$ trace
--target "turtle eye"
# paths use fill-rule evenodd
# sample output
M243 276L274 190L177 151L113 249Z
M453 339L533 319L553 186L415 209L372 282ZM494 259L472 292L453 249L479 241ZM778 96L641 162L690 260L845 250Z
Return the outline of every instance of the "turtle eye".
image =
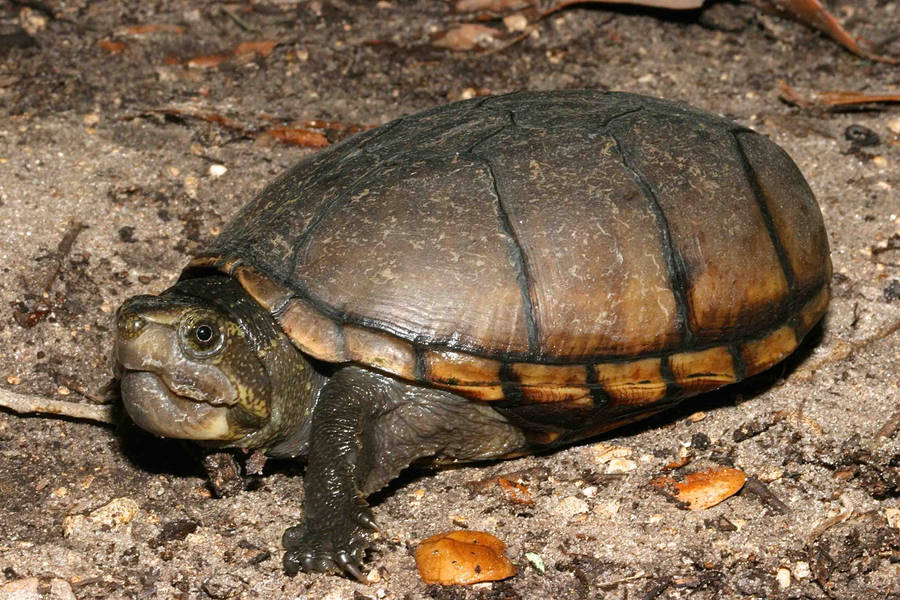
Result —
M194 337L197 343L202 347L208 346L213 342L217 332L215 327L213 324L201 323L196 325L193 331Z
M187 319L181 326L181 344L187 354L200 358L208 357L218 352L224 344L224 334L216 321L205 315Z

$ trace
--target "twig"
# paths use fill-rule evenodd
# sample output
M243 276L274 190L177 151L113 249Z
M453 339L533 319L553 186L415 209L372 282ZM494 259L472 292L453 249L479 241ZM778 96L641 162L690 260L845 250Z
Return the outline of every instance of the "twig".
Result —
M900 409L891 416L891 417L879 430L876 434L875 439L880 440L887 439L893 436L900 428Z
M47 279L42 292L29 313L15 312L14 317L18 323L24 327L33 327L51 311L50 294L51 289L61 271L64 259L70 253L76 239L82 230L88 226L77 221L70 221L69 227L59 243L55 254L56 264Z
M775 495L762 481L755 477L751 476L746 479L742 490L742 494L748 493L757 496L763 503L771 508L778 514L786 514L790 512L790 508Z
M113 407L109 405L99 405L83 404L65 401L60 401L34 395L19 394L0 388L0 407L6 408L20 414L32 414L69 417L75 419L90 421L105 424L116 424Z
M243 19L230 7L226 5L220 7L223 12L228 16L240 27L245 30L259 33L260 29L253 26L248 23Z
M811 531L808 540L808 545L811 547L822 534L834 526L847 520L853 515L854 509L852 502L846 494L840 497L843 510L838 514L826 519Z

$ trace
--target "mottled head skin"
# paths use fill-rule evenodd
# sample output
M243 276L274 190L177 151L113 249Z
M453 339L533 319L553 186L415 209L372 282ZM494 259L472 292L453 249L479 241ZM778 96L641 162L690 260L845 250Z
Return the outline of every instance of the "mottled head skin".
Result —
M303 454L308 441L310 415L325 378L316 373L264 310L232 278L217 276L183 280L158 296L135 296L123 304L117 314L116 359L120 371L123 403L130 416L140 426L161 436L197 440L209 445L267 449L278 455Z

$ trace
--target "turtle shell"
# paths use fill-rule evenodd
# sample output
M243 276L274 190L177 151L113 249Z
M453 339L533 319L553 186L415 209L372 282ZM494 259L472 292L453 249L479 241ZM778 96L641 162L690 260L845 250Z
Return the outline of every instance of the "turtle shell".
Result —
M828 244L820 211L806 182L788 155L768 139L728 120L678 103L623 93L570 91L521 93L470 100L404 117L310 156L262 191L184 272L187 278L212 267L232 275L273 315L302 351L325 362L354 361L408 380L450 389L474 399L534 410L538 422L576 408L617 405L619 423L604 421L602 430L657 409L674 400L731 383L768 368L791 352L827 309L831 271Z

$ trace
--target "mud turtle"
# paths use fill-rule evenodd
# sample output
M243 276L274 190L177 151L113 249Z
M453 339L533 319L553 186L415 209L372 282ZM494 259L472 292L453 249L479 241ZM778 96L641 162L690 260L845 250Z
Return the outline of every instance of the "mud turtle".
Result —
M164 436L202 440L211 445L263 449L275 457L306 455L305 522L284 532L285 571L342 571L357 577L375 522L365 500L416 459L467 460L508 457L585 438L660 411L686 397L728 384L766 369L792 352L827 309L831 263L822 217L809 187L791 159L770 140L723 118L673 102L622 93L566 91L479 98L401 118L310 156L262 191L185 270L177 284L157 296L134 296L117 311L117 350L124 404L137 425Z

